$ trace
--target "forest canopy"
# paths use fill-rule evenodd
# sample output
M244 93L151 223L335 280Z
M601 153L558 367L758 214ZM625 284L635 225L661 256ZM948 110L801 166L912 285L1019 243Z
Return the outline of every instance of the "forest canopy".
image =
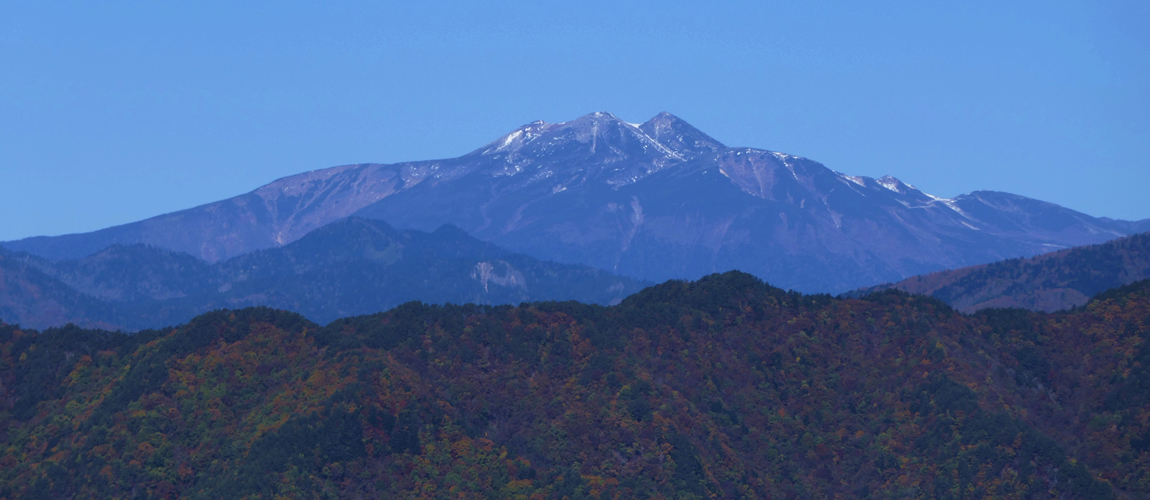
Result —
M0 497L236 498L381 496L403 498L874 498L1132 498L1150 495L1150 281L1105 292L1079 310L1050 314L999 308L964 316L938 300L891 290L856 299L804 295L771 287L747 274L731 272L691 282L672 281L641 291L613 308L562 301L503 306L405 304L384 313L340 319L322 327L295 313L263 308L213 311L178 327L124 334L66 326L41 332L0 325L0 433Z

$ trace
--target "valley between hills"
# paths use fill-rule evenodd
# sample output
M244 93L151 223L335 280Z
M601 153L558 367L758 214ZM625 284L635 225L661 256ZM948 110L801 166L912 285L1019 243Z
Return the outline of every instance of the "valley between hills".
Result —
M418 162L340 166L287 177L235 198L94 232L0 243L0 498L1148 498L1150 486L1150 222L1098 218L1014 194L980 191L945 200L896 179L845 175L806 158L756 148L728 147L667 112L635 125L605 112L565 122L527 124L462 157Z

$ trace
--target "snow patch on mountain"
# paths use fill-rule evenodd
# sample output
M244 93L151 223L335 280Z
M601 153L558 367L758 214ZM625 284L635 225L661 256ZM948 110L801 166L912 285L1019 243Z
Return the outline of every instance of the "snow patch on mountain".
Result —
M847 180L857 185L862 187L866 187L865 177L857 176L852 176L844 174L839 172L834 172L842 178Z
M887 175L875 180L878 184L891 191L902 194L903 192L901 188L903 184L900 180L889 175Z
M796 180L800 180L795 170L793 165L788 160L792 158L798 158L791 155L779 152L773 152L768 152L777 159L787 168L794 178Z
M507 135L504 139L501 145L494 150L496 151L500 151L504 150L511 145L514 140L524 133L521 129L513 132Z
M972 217L960 208L954 199L941 198L927 193L923 193L934 201L940 202L955 212L967 219L972 219ZM974 229L979 229L964 222L963 223Z

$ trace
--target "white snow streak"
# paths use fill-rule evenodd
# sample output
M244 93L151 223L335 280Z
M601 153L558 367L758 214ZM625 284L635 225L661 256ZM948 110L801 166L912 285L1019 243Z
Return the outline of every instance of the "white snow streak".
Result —
M885 176L875 181L885 188L891 191L898 193L903 193L899 189L900 181L892 177L888 176Z
M770 154L776 157L791 173L795 180L799 180L793 166L787 160L790 158L795 158L794 156L788 155L784 153L776 152L770 152Z

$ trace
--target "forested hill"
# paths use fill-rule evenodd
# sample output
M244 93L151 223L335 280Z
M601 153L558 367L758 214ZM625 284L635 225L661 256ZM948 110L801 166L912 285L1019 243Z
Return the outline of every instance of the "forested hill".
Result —
M8 325L0 329L0 433L0 498L263 498L282 497L487 498L1146 498L1150 490L1150 281L1109 292L1077 311L1053 314L996 309L965 317L937 300L891 291L850 300L785 292L733 271L694 282L669 282L641 291L614 308L567 302L498 307L404 305L384 313L348 318L320 327L295 314L263 308L211 312L177 328L127 335L69 327L37 333Z
M267 306L299 312L316 321L328 322L341 317L382 311L412 300L439 303L517 304L525 301L570 300L607 304L615 303L648 284L583 266L541 261L477 240L457 228L446 225L431 233L396 229L382 221L350 218L330 223L285 246L254 252L223 262L208 263L186 254L142 245L113 246L79 260L53 261L0 248L0 319L38 328L74 323L89 327L134 330L179 324L214 309Z
M897 283L881 285L852 292L848 295L859 296L887 289L896 289L937 298L964 312L972 312L980 309L1014 307L1051 312L1083 305L1093 296L1101 291L1150 278L1150 233L1142 233L1100 244L1072 248L1024 259L1015 259L912 277Z

